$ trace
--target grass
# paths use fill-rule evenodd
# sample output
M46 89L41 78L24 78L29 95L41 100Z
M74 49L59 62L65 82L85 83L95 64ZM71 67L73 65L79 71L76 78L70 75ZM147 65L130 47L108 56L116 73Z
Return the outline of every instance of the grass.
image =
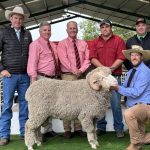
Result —
M71 139L63 139L65 138L61 135L58 135L58 136L51 138L50 138L45 142L44 142L42 146L39 147L35 146L35 150L91 150L91 148L89 144L88 143L87 138L83 138L79 137L76 136ZM125 133L125 137L121 139L117 139L114 132L110 132L103 135L99 136L98 140L100 145L97 150L125 150L125 149L129 144L129 136L127 132ZM18 135L15 136L11 136L11 140L10 144L4 147L0 147L0 150L27 150L27 148L24 143L24 141L21 141ZM150 145L144 145L143 148L143 150L150 150Z

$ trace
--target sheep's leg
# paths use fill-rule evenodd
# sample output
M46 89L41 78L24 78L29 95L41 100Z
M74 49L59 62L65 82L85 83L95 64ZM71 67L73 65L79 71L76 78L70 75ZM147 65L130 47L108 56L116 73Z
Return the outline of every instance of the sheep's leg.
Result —
M33 150L33 146L36 142L37 145L41 145L41 140L39 139L41 139L40 129L39 129L42 124L46 119L47 118L45 114L37 114L37 116L34 112L34 116L31 116L31 113L30 116L26 123L25 134L25 143L28 148L28 150ZM32 118L34 119L29 119ZM40 137L38 137L39 135Z
M35 140L36 138L35 143L38 145L36 146L41 146L42 139L41 128L40 126L36 131L35 134Z
M79 116L79 120L81 121L82 126L87 133L87 135L88 141L92 148L95 149L97 148L98 144L98 142L96 138L95 140L96 136L95 129L94 127L93 120L89 119L91 118L87 118L85 117L84 119Z
M34 150L33 147L33 146L35 143L35 134L34 130L32 130L31 126L30 128L31 124L30 120L27 120L25 127L25 143L28 148L28 150Z
M96 141L96 146L99 146L98 139L96 132L96 119L93 120L94 128L94 138Z

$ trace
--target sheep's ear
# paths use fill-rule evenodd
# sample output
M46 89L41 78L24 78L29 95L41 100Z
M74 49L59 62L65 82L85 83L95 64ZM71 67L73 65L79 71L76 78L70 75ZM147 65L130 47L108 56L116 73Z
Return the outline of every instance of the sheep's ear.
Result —
M88 83L92 89L97 91L100 90L101 90L102 86L100 84L100 80L97 73L93 73L93 75L91 72L89 75L88 73L87 79Z

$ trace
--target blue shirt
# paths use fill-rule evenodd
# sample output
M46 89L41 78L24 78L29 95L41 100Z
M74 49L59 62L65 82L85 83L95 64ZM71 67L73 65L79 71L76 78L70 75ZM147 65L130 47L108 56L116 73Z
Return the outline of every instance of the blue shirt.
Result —
M118 92L122 95L126 96L127 97L127 101L126 103L127 107L131 107L137 103L149 103L150 105L150 69L142 62L136 69L135 75L134 76L129 87L127 87L127 83L130 75L132 71L132 69L130 69L125 80L124 84L121 86L119 86L119 88Z

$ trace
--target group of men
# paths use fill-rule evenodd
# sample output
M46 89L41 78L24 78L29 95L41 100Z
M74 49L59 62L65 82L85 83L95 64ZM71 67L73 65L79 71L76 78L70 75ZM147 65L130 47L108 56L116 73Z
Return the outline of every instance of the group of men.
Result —
M27 16L21 7L16 7L11 11L6 10L5 14L6 18L11 22L11 25L5 28L0 30L0 51L2 52L1 56L0 67L1 74L3 77L3 95L4 101L2 105L2 112L0 118L0 147L8 144L10 140L10 129L12 114L13 97L16 90L18 92L19 108L20 138L24 139L25 122L28 118L28 112L27 103L25 99L25 93L30 84L42 78L51 78L72 81L84 78L84 74L91 64L95 67L106 66L110 68L114 77L118 80L119 85L115 85L110 88L112 91L111 105L114 121L114 129L118 138L124 137L123 126L123 118L121 106L121 94L127 97L126 105L128 109L124 112L125 120L129 129L131 143L126 150L142 150L142 144L150 144L150 134L145 134L145 124L150 118L150 79L149 77L150 71L148 67L150 67L150 35L146 21L143 17L136 20L136 29L137 35L134 36L127 41L126 46L124 40L112 32L112 24L108 19L104 19L100 24L100 36L88 44L83 40L78 39L77 36L78 30L77 23L73 21L68 22L67 26L67 30L68 37L61 41L57 45L49 40L51 36L51 25L47 22L42 22L39 27L40 38L32 42L32 38L30 32L23 28L23 23ZM64 138L72 138L71 129L71 122L67 120L63 120L64 130ZM97 135L106 132L106 123L105 116L103 119L97 121ZM85 136L85 134L82 130L82 127L79 120L74 120L74 134ZM49 121L49 125L45 128L43 130L45 136L53 136L57 134L52 129L51 119ZM121 84L122 65L123 61L127 69L130 69L123 85Z

